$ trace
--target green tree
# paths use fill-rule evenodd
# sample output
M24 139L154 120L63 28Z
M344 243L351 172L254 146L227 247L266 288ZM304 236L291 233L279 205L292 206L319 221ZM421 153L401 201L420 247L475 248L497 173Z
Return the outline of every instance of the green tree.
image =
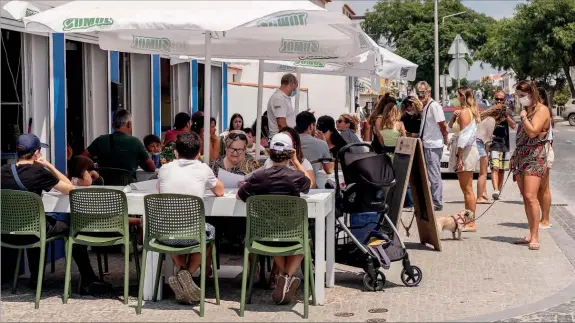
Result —
M563 106L567 103L568 103L571 96L571 94L567 86L564 86L564 87L555 93L555 98L554 96L555 102L558 106Z
M424 80L435 86L434 82L434 6L432 0L418 1L390 0L380 0L374 7L373 11L367 12L362 26L366 33L376 40L381 39L385 41L387 47L394 49L397 54L419 65L417 73L417 81ZM444 24L441 23L441 18L447 15L469 10L458 0L441 0L438 6L438 10L440 21L439 29L440 73L447 73L447 68L452 56L447 53L454 38L459 33L473 52L487 41L486 34L488 24L495 23L494 19L470 10L464 14L446 19ZM470 57L466 58L471 62Z
M575 98L575 89L569 69L570 55L575 43L575 0L530 0L525 4L521 4L516 7L516 13L514 17L501 20L497 23L490 26L487 33L488 40L479 50L476 58L487 62L496 67L508 70L512 69L517 75L518 79L532 79L549 91L551 104L553 101L554 93L568 84L572 94Z

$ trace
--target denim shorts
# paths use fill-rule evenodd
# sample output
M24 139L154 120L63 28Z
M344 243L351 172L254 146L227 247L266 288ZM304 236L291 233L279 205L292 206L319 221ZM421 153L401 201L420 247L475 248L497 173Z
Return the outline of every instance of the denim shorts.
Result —
M479 154L479 156L480 158L487 157L487 153L485 149L485 146L482 140L478 139L476 141L477 147Z

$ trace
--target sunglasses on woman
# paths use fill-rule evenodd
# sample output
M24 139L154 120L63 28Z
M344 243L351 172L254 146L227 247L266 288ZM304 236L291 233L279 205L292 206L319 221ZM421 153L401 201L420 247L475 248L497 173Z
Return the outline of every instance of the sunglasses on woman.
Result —
M229 139L234 140L237 138L238 138L241 140L247 141L247 137L245 133L240 131L236 132L233 131L229 133L228 136Z
M346 120L338 119L336 122L337 124L344 123L350 123Z

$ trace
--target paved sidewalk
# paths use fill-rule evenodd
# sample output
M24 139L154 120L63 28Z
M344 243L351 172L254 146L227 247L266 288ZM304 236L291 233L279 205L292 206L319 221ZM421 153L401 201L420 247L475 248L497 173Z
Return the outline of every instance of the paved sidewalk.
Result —
M541 251L529 251L526 246L515 245L510 242L525 235L527 230L526 220L517 188L510 180L503 193L505 200L497 203L479 220L477 233L463 233L463 241L453 241L449 232L442 232L441 237L444 251L436 252L419 244L415 223L407 240L412 263L423 269L423 283L417 288L404 287L400 279L401 263L393 263L391 270L385 272L388 281L385 291L376 293L363 291L361 269L337 266L336 288L327 289L326 306L310 307L310 321L374 322L387 321L435 321L462 320L518 307L548 299L575 281L575 268L550 235L556 228L541 232ZM221 280L222 303L218 306L214 304L213 288L208 284L205 318L199 318L195 308L174 304L172 299L145 303L142 316L135 315L135 298L131 297L129 307L116 299L98 299L75 294L66 306L61 303L63 268L63 262L59 261L55 274L47 273L47 290L42 299L39 310L33 310L33 292L25 287L26 280L21 280L17 295L11 295L9 283L2 286L2 317L3 321L172 321L302 321L301 290L298 303L288 306L276 306L272 304L269 290L255 289L253 304L247 306L246 316L243 320L238 316L241 276L231 280ZM445 205L443 214L453 213L463 208L462 197L457 180L445 180ZM119 289L122 285L122 259L113 254L110 264L111 280ZM132 262L132 294L136 295L134 267ZM539 320L532 316L516 319L523 321ZM567 318L566 314L555 314L559 321ZM488 205L480 205L478 209L479 215ZM409 223L410 215L404 213L404 222ZM400 233L405 237L405 230L399 226ZM73 286L77 281L77 277L73 277ZM553 308L545 313L555 313Z

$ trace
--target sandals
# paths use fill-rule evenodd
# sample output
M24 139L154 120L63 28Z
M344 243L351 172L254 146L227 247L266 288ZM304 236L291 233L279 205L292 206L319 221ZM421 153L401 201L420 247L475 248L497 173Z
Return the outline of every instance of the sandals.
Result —
M488 205L494 203L488 199L482 201L478 201L475 203L480 204L486 204Z
M513 244L520 245L528 245L532 242L529 240L528 241L526 237L523 238L519 239L513 242Z
M528 244L528 249L531 250L539 250L540 248L540 243L537 242L533 242Z

